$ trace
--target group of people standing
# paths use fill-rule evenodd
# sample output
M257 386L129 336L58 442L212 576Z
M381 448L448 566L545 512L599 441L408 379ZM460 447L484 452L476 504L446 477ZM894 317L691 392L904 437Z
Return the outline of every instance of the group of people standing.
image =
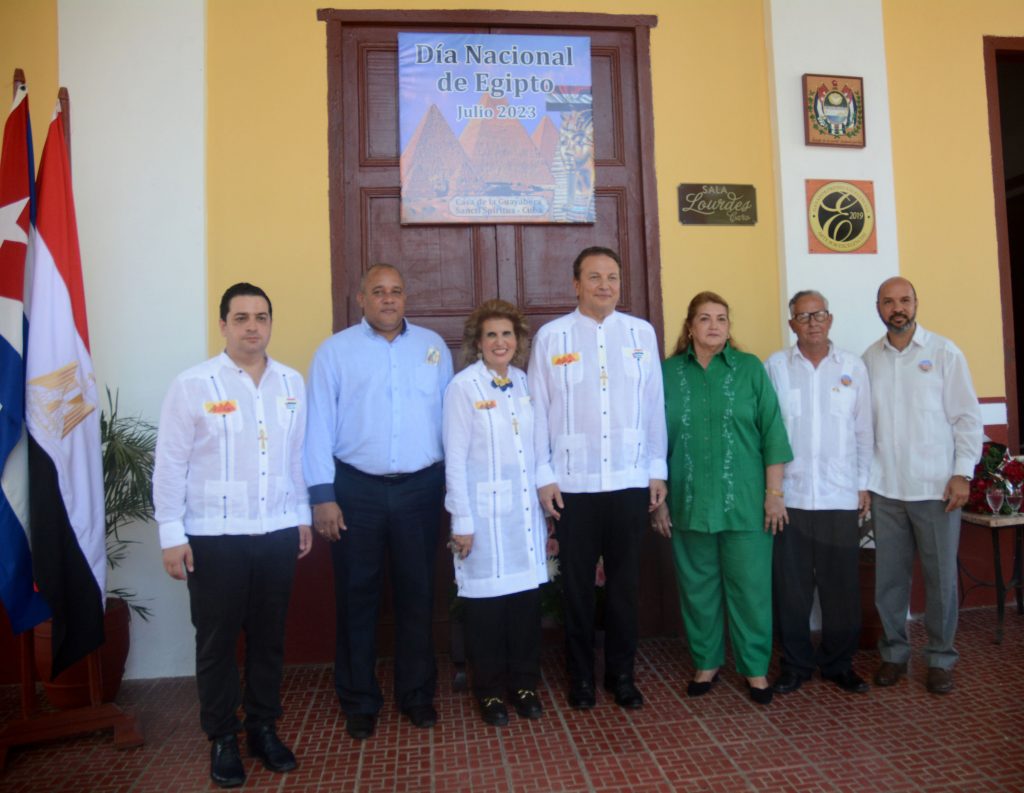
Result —
M955 567L960 508L981 446L980 412L963 356L952 343L917 326L914 286L898 277L881 284L876 305L887 334L860 358L831 345L829 304L819 292L799 292L788 305L797 343L762 362L734 343L728 303L712 291L694 296L673 354L662 363L654 330L646 321L618 312L622 261L610 248L590 247L572 263L577 310L542 326L531 343L522 312L503 300L488 300L466 319L462 349L466 367L453 377L452 357L440 335L405 320L405 283L396 267L380 264L366 270L357 297L364 319L328 339L315 353L306 391L300 375L268 358L271 302L260 288L240 283L225 292L220 311L226 352L178 376L161 412L154 491L166 570L188 581L196 640L201 726L211 740L211 777L224 787L245 779L237 743L239 704L244 704L248 749L275 772L296 767L295 757L276 736L285 618L296 558L309 552L312 528L331 544L336 613L335 687L350 737L370 738L384 700L376 676L375 634L384 564L389 564L395 616L394 700L398 709L419 729L436 724L432 604L442 502L451 516L451 552L464 612L473 690L487 724L506 725L510 706L522 718L540 718L541 597L549 522L557 535L564 601L569 706L583 710L596 706L594 569L602 559L606 578L603 686L618 706L633 710L645 702L635 680L641 539L649 527L670 540L678 578L681 609L695 670L687 695L707 695L720 678L727 625L736 666L759 705L799 687L815 670L847 692L869 688L850 666L860 626L857 562L860 520L873 511L878 562L877 602L885 630L876 685L894 685L905 672L910 652L905 623L914 550L926 572L929 691L951 691L957 606ZM246 688L243 702L233 652L240 631L247 635ZM808 625L815 585L822 605L822 640L815 650ZM774 620L782 649L780 676L768 682Z

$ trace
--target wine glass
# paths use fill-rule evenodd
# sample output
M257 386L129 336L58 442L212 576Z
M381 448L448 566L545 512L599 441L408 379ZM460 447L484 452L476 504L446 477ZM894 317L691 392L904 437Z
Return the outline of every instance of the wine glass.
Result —
M1004 491L998 484L993 483L986 489L986 501L993 515L999 515L1004 501Z
M1015 486L1009 483L1006 495L1006 502L1010 509L1012 514L1016 515L1019 513L1021 506L1024 501L1024 490L1021 485Z

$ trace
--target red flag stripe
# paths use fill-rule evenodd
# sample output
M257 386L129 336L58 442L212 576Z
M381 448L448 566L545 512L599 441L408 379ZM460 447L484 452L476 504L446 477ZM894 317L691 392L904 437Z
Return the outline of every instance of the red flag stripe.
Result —
M36 227L40 236L45 240L59 272L65 283L70 299L75 327L86 349L90 350L85 302L85 297L72 188L70 162L66 146L53 146L52 156L43 158L37 180L38 212L36 220ZM63 118L58 105L55 117L51 123L47 139L65 140Z

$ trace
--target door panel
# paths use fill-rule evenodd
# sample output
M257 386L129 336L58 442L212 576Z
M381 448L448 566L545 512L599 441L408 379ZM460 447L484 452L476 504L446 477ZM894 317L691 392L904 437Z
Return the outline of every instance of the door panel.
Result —
M519 306L528 316L533 328L576 308L571 265L579 249L596 244L618 249L623 261L622 311L650 319L661 337L660 275L650 114L649 27L657 22L652 16L482 11L383 12L323 10L317 16L327 23L328 97L333 325L334 331L358 322L361 315L355 299L361 274L375 262L398 265L407 279L409 320L435 329L453 349L459 347L464 319L482 300L499 296ZM596 223L587 225L479 224L426 226L400 224L400 198L397 51L397 32L430 30L484 33L586 35L591 38L595 131ZM641 631L646 635L679 629L673 574L669 558L652 535L645 540L642 564ZM447 648L447 612L453 587L450 555L438 553L434 633L440 650ZM332 583L321 563L319 575L296 579L296 601L333 604ZM393 617L389 597L382 598L380 652L390 653ZM334 648L327 634L321 647L323 660L331 658ZM302 660L312 660L308 646Z

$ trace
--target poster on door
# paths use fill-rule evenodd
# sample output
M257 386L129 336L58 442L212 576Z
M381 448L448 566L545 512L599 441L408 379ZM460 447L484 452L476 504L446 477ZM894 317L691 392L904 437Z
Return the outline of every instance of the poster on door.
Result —
M584 37L430 33L398 33L401 215L402 224L497 223L593 223L595 219L594 184L594 133L592 107L590 38Z

